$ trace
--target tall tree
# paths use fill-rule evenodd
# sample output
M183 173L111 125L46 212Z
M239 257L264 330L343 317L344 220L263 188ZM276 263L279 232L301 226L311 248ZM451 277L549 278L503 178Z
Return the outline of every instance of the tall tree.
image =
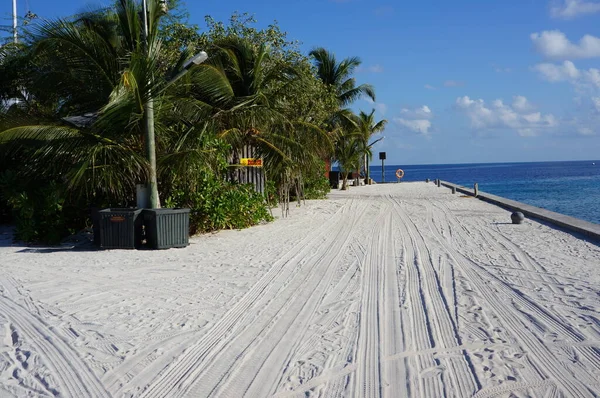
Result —
M364 94L375 101L375 92L373 86L366 84L356 85L356 80L352 75L361 63L360 59L356 57L345 58L339 63L334 54L321 47L312 50L309 54L314 58L317 69L317 76L327 85L334 89L339 101L341 107L345 107L349 105Z
M292 185L299 194L302 173L316 166L319 156L330 155L332 146L329 137L320 126L325 120L324 114L336 109L335 101L311 73L308 61L300 59L293 61L276 53L264 43L257 45L249 38L227 35L217 39L210 50L213 55L207 63L199 66L191 76L194 86L192 96L211 108L212 120L219 136L232 145L234 156L243 147L249 145L255 149L255 155L264 158L267 172L279 183L282 196L286 197Z
M179 61L167 75L160 73L161 41L158 28L164 11L160 0L149 0L149 34L145 41L143 30L144 23L140 5L132 0L119 0L114 7L78 16L74 18L43 21L34 26L25 54L29 59L29 67L23 72L26 76L21 82L26 98L19 105L20 113L5 112L0 117L2 152L7 156L16 156L19 150L27 150L32 164L26 171L33 176L52 178L61 175L72 189L89 196L96 193L113 198L130 198L136 184L145 181L148 175L148 161L144 158L143 119L149 97L154 99L157 113L156 124L160 149L173 125L173 117L167 117L167 112L180 111L170 105L166 90L171 83L168 78L180 71L189 52L183 51ZM31 124L30 114L41 107L47 109L44 118L33 119L37 124ZM162 123L168 119L170 124Z
M366 84L356 85L356 80L352 75L361 63L359 57L350 57L338 62L334 54L324 48L320 47L312 50L309 54L314 60L316 68L316 74L321 81L334 92L338 100L339 109L332 114L328 124L328 129L332 134L333 137L346 137L347 140L350 132L345 129L354 129L353 124L348 116L349 110L345 108L364 94L375 101L375 92L373 86ZM346 181L342 184L346 188Z
M374 144L384 138L380 138L370 142L372 136L383 131L387 124L387 120L384 119L379 121L375 121L375 110L373 109L370 113L366 113L362 110L355 119L357 133L357 139L359 142L362 164L365 171L366 183L368 183L370 177L369 168L369 163L372 158L372 148Z
M334 155L334 160L338 162L339 167L342 174L342 190L348 189L348 177L350 173L360 167L361 150L358 132L354 129L343 129L338 132Z

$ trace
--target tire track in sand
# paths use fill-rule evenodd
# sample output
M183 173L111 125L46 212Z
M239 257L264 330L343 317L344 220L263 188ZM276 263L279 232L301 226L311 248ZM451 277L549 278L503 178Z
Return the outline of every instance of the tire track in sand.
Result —
M421 305L413 306L413 311L423 312L429 334L429 342L425 341L423 336L418 337L416 350L420 351L438 347L446 349L462 345L462 343L453 314L455 309L448 304L454 302L454 290L447 298L434 263L432 252L425 238L417 226L404 210L404 206L394 196L387 196L393 205L402 234L409 237L411 250L414 260L412 266L407 263L407 267L411 270L408 286L413 286L411 295L417 294L415 284L419 284L418 293L421 298ZM474 371L468 353L462 349L461 356L433 359L432 355L419 356L416 360L420 364L421 380L424 396L442 396L429 390L442 388L442 394L454 393L460 396L470 396L480 388L480 384ZM440 374L446 370L452 385L445 385L442 378L430 377L430 375ZM422 368L428 361L430 366ZM441 384L434 382L434 380L441 380Z
M528 352L529 359L534 362L538 370L548 376L560 390L569 396L580 397L593 397L597 395L580 380L587 380L590 376L577 371L578 374L573 374L573 368L567 368L544 341L542 336L538 336L534 329L530 327L531 319L525 314L507 303L517 303L523 308L527 308L546 322L549 328L555 327L559 333L578 340L578 334L568 325L561 324L556 318L543 309L533 303L521 294L496 277L483 267L451 246L445 238L441 236L436 228L430 224L429 229L434 235L438 242L456 263L458 268L462 269L462 274L475 286L487 305L493 310L504 326ZM483 234L476 228L471 228L469 232ZM536 387L539 382L531 382L531 388Z
M390 213L385 217L380 217L375 223L372 233L373 237L362 267L363 272L361 285L360 328L358 338L357 357L358 372L355 385L354 394L366 398L378 397L382 395L381 347L382 327L381 321L384 315L382 308L384 304L381 295L383 282L381 262L387 258L387 249L389 236L385 236L385 232L390 232Z
M383 346L380 359L383 368L382 375L383 389L382 387L383 396L392 397L403 397L408 396L407 379L408 375L404 361L385 361L386 357L395 353L405 351L404 333L401 313L402 307L402 299L399 274L402 264L400 262L403 246L396 243L401 241L394 226L394 213L388 208L389 217L384 235L385 239L380 252L384 256L380 264L373 264L382 268L383 280L381 284L380 297L381 301L380 310L383 314L380 318L380 328L383 332Z
M586 336L557 311L547 311L554 306L564 307L563 303L550 301L536 294L528 288L523 288L507 281L490 271L490 265L479 266L487 276L498 284L505 286L507 292L512 292L511 297L513 301L512 306L517 308L527 317L535 317L535 326L545 331L552 330L559 339L571 342L574 346L586 340ZM469 231L479 234L497 253L507 253L504 257L512 267L509 268L519 272L534 273L540 278L538 281L549 287L566 285L564 280L573 280L573 278L548 273L543 264L529 254L499 229L495 229L495 235L488 231L487 225L477 219L469 218L465 220L471 225L468 229L463 226L463 221L459 219L445 206L447 210L442 216L446 219L441 222L452 222L456 225L458 230L470 235ZM600 351L592 347L581 346L578 351L582 368L593 369L600 370ZM583 382L589 385L595 382L595 375L580 373ZM516 278L528 281L532 280L529 276L524 279L517 275ZM556 290L552 289L553 295L558 296ZM430 224L430 228L438 230L434 225ZM593 312L589 315L597 316L597 312ZM539 305L546 302L551 305ZM572 311L580 310L572 307ZM520 263L525 268L519 268Z
M78 398L79 397L110 397L110 395L90 369L76 353L70 348L68 344L47 325L24 308L5 296L0 296L0 311L15 327L16 331L22 334L27 342L33 346L44 362L59 385L61 396Z
M287 279L297 268L302 259L318 251L318 247L327 242L334 243L331 237L335 237L340 231L346 227L346 219L349 213L356 208L352 200L344 204L332 217L329 221L313 234L308 236L274 264L271 268L230 311L225 314L201 340L186 349L184 353L171 364L145 389L142 396L151 397L180 396L191 387L204 370L203 365L216 354L244 327L256 317L258 310L254 308L260 299L273 300L277 294L273 287L274 281L278 278Z
M317 251L305 259L304 264L295 270L298 277L291 281L284 291L280 291L269 306L275 308L283 302L283 306L276 314L268 309L261 313L249 327L235 337L232 348L228 349L228 355L235 354L234 362L223 361L223 353L219 354L219 364L211 367L215 369L221 368L221 373L229 367L227 378L222 380L210 392L208 387L213 379L207 375L219 373L211 369L206 370L205 375L195 383L197 387L188 391L191 396L240 396L257 397L268 396L276 392L280 381L279 371L289 366L290 358L302 341L308 324L325 297L339 263L342 259L342 252L347 249L358 227L363 225L367 215L363 207L353 212L350 219L345 222L350 224L328 237L331 241L323 242ZM266 325L258 335L256 325ZM242 347L247 356L240 360Z

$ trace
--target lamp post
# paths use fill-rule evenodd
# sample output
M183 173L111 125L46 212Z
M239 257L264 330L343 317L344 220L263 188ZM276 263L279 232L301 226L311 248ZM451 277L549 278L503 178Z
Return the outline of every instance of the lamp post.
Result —
M13 0L13 35L14 43L16 44L18 43L17 24L17 4L16 0Z
M365 153L364 161L365 165L365 170L366 178L365 185L371 185L370 182L370 170L368 162L369 161L369 157L367 153ZM368 145L368 149L370 150L376 143L384 139L386 137L382 137L372 142Z
M199 65L207 60L208 56L206 52L202 51L191 58L186 61L183 66L183 70L180 72L167 82L166 86L170 85L182 77L194 66Z
M153 79L150 74L148 81L148 95L146 103L144 105L144 123L146 152L149 165L148 174L148 179L146 188L149 194L148 206L152 209L160 208L157 184L156 150L155 143L154 108L154 103L151 91ZM184 63L184 69L166 84L169 85L187 73L193 66L204 62L207 58L206 52L201 52ZM149 54L149 29L147 0L143 0L143 15L146 56ZM166 12L166 4L163 0L159 2L163 12Z

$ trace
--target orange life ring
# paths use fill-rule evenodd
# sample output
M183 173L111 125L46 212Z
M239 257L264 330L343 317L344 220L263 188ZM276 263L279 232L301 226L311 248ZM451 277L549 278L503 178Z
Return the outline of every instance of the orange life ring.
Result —
M398 179L399 179L403 178L404 174L404 171L402 169L398 169L395 174Z

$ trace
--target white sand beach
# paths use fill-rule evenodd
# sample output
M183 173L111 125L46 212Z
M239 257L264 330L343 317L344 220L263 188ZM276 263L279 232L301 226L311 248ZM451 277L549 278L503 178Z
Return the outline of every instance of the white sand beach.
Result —
M600 246L529 219L522 225L510 225L510 211L421 182L359 187L332 192L329 200L307 202L305 206L292 208L290 217L246 230L221 232L192 238L190 247L163 251L104 251L27 247L0 240L0 397L428 397L591 397L600 395Z

